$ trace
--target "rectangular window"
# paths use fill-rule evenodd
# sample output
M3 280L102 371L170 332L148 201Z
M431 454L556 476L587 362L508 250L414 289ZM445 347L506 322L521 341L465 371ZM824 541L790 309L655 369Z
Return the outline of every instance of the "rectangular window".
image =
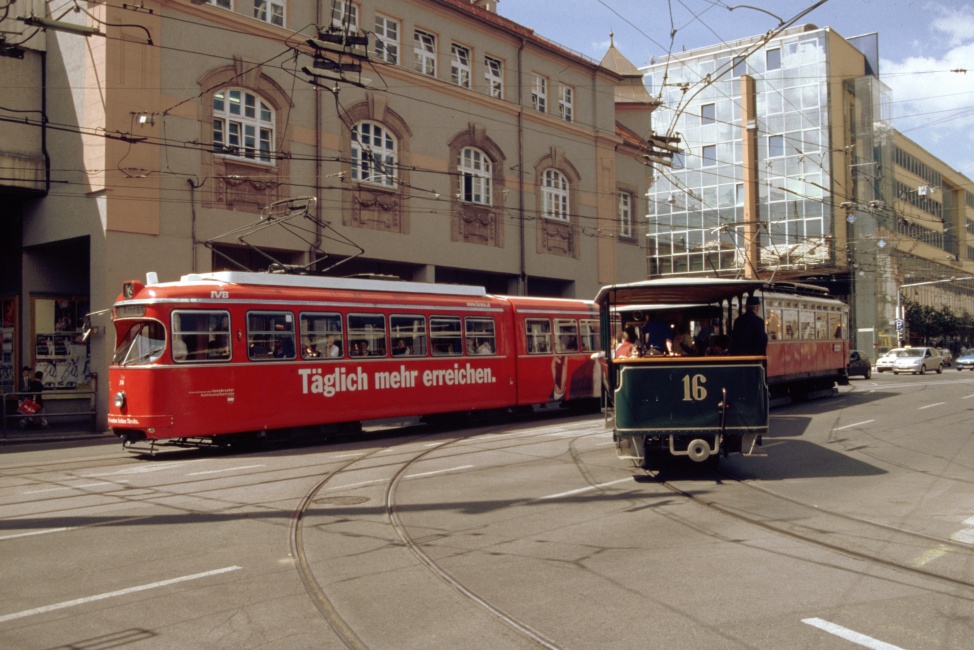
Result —
M770 135L768 138L768 157L771 158L784 156L785 152L784 137L781 135Z
M559 91L559 116L564 120L568 122L573 122L573 88L566 86L560 86Z
M779 47L774 49L770 49L766 51L766 67L768 71L780 69L781 67L781 52Z
M484 62L485 68L484 74L488 93L491 96L499 99L503 99L503 65L501 61L489 56L485 56Z
M732 78L738 78L747 74L746 58L742 56L738 56L733 58Z
M600 332L599 321L595 319L583 319L580 323L581 328L580 333L580 341L582 346L581 351L596 351L600 349L601 342L599 334Z
M620 237L629 238L633 237L632 228L632 208L633 198L631 194L627 192L619 192L619 233Z
M799 310L800 339L805 340L815 340L815 312L805 309Z
M434 356L453 356L462 354L462 342L461 319L457 317L440 316L430 318L431 349Z
M389 64L398 65L399 61L399 22L395 20L376 14L375 19L375 36L374 51L376 58Z
M349 355L355 357L386 357L386 320L383 314L349 314L347 318L348 324L347 332L349 351Z
M470 88L471 81L470 50L463 46L454 43L451 47L451 81L456 85L466 88Z
M358 7L353 3L348 0L332 0L332 25L340 29L349 33L355 33L358 29Z
M284 0L254 0L253 8L254 14L254 18L278 26L284 26Z
M539 75L534 75L534 83L531 96L532 106L535 110L544 113L546 112L547 90L547 79Z
M414 69L419 73L434 77L436 76L436 37L430 33L417 29L414 33Z
M526 319L525 327L526 337L526 348L529 354L543 354L550 353L551 349L551 324L549 320L545 319Z
M784 326L783 337L786 340L795 340L799 338L798 311L794 309L784 309L782 312L782 321Z
M221 7L227 9L232 9L231 0L208 0L208 4Z
M735 205L739 206L743 206L745 201L744 192L744 183L737 183L735 186L735 193L736 201Z
M556 319L554 320L555 326L555 352L560 354L578 352L578 323L573 319Z
M770 341L780 340L782 336L781 332L782 324L780 315L780 311L776 306L770 305L767 311L766 320L767 335Z
M479 317L469 317L465 319L466 337L466 350L468 355L489 355L493 354L497 351L495 329L495 324L493 318Z
M339 358L343 356L344 347L342 333L342 319L340 314L334 313L301 313L300 318L302 359L325 358Z
M390 337L393 356L426 356L427 350L426 319L421 315L403 315L395 314L390 316Z
M256 360L295 359L294 318L291 312L248 312L247 319L247 338L249 359Z
M815 327L815 335L817 339L824 340L829 338L828 323L828 313L824 311L815 311L815 318L816 322Z
M197 311L175 311L172 315L172 355L175 362L223 361L231 359L230 342L230 316L228 311Z
M710 103L701 105L701 124L712 124L716 122L716 105L713 103Z
M717 149L716 145L708 145L702 147L702 161L701 166L706 167L717 166Z

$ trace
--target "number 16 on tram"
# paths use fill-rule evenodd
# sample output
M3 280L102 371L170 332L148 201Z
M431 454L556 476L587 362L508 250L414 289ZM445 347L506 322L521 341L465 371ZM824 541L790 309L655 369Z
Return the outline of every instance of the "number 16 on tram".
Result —
M600 308L604 372L606 427L611 426L619 456L647 469L660 467L669 457L686 457L695 462L716 465L720 454L738 452L747 455L765 455L757 449L762 435L768 432L769 396L765 356L730 356L727 351L730 328L746 296L756 295L765 282L687 278L678 280L649 281L603 287L596 300ZM616 350L619 335L628 342Z

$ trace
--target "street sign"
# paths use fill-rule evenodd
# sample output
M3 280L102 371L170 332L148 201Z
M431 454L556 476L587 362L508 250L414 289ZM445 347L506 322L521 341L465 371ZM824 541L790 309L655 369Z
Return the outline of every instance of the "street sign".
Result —
M903 319L896 319L895 322L896 331L901 333L904 329L904 323Z

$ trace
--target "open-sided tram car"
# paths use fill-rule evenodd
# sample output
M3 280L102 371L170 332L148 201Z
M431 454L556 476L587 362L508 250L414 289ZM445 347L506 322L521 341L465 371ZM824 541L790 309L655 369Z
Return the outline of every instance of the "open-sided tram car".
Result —
M619 456L646 468L657 467L671 456L685 456L696 462L716 463L721 453L761 454L758 448L768 427L771 398L806 396L833 392L836 383L848 383L846 369L849 347L847 335L848 309L843 302L829 297L824 289L808 285L747 280L689 278L673 280L656 280L603 287L598 296L604 357L606 423L612 427ZM698 348L688 354L671 354L649 348L649 330L663 322L674 331L683 323L692 333L709 324L715 337L728 337L749 295L759 297L768 337L766 356L732 356L719 350ZM614 358L614 334L627 329L637 335L636 345L642 351L639 357Z
M378 280L241 272L216 272L183 277L179 282L127 281L113 308L117 345L109 376L112 401L107 421L128 446L164 440L180 444L222 444L243 437L358 430L362 421L409 416L429 416L458 412L523 409L535 406L587 401L597 406L601 388L594 353L599 347L598 314L592 301L495 296L478 287Z

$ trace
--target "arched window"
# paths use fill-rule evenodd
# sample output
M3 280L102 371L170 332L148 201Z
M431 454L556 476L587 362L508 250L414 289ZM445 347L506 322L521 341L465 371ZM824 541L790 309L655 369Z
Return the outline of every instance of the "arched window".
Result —
M395 186L397 178L397 141L389 131L379 123L368 121L363 121L356 124L351 130L352 168L352 179L358 181L391 187Z
M230 157L257 161L272 164L272 149L275 138L275 117L273 107L254 93L241 89L231 88L217 91L213 97L213 145L215 153Z
M553 168L547 168L542 174L541 192L542 196L542 217L562 221L569 221L569 183L564 174Z
M491 206L492 178L491 161L484 152L479 149L471 147L465 147L458 152L459 192L461 201Z

